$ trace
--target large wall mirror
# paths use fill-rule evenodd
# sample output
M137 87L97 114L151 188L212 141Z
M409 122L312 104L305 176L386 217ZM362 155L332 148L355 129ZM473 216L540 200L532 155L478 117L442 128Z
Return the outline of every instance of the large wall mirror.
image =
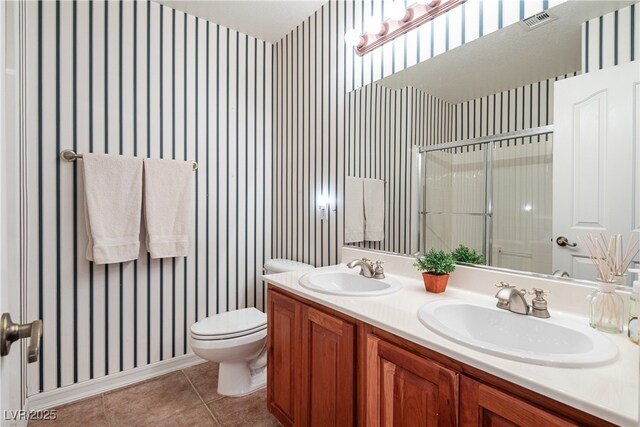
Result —
M549 10L550 21L532 30L520 22L348 93L346 100L347 130L345 161L345 244L369 249L413 255L435 248L450 251L462 244L483 254L489 266L594 281L596 273L579 239L588 233L623 234L625 245L640 237L640 149L640 72L638 58L619 58L623 30L617 12L635 2L565 2ZM615 64L588 71L590 51L609 58L608 43L602 28L593 33L584 23L602 16L605 23L615 15ZM360 203L363 196L370 212L383 211L382 230L372 234L353 233L349 203ZM353 192L351 180L378 181L361 196ZM584 40L590 34L600 34L600 40ZM631 267L640 267L640 260L636 259Z

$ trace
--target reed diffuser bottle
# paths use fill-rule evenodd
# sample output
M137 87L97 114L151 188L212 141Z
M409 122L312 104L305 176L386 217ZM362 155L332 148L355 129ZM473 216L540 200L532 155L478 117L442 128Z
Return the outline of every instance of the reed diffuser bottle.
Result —
M616 334L622 332L623 328L624 305L622 297L616 293L616 283L600 282L596 291L592 294L590 316L590 326L603 332Z
M609 333L621 333L623 329L624 304L621 296L616 293L616 286L625 275L628 267L631 262L640 251L638 240L627 245L626 250L623 249L623 240L620 234L611 235L608 239L601 233L599 238L591 234L579 238L589 255L598 275L599 283L596 291L590 295L590 325L598 330Z

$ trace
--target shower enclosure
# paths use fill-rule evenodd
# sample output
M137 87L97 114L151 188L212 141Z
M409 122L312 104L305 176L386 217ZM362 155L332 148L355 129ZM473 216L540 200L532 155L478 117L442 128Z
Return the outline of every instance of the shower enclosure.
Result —
M424 252L432 248L450 251L462 244L484 254L488 265L551 274L552 262L552 145L553 126L545 126L485 137L418 148L419 170L419 251Z

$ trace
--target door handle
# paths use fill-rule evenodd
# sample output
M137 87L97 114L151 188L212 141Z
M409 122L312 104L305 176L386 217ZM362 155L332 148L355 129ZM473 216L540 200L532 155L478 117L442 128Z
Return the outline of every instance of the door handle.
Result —
M42 334L42 321L38 320L25 324L18 324L13 322L9 313L3 313L0 322L0 356L4 356L8 355L13 342L25 338L30 338L28 349L28 363L32 363L38 360L40 338Z
M556 240L557 245L563 247L576 247L577 245L577 243L570 243L566 236L559 236Z

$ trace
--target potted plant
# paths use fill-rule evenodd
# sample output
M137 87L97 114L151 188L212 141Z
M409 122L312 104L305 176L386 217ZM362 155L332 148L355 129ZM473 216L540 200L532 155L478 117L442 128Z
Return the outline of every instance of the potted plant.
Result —
M485 260L484 256L478 253L474 250L464 245L460 244L451 254L455 262L474 264L480 264L484 265L486 261Z
M440 293L445 291L450 273L455 270L455 262L452 256L441 250L430 249L425 255L418 257L414 265L419 271L423 272L423 278L426 290L433 293Z

